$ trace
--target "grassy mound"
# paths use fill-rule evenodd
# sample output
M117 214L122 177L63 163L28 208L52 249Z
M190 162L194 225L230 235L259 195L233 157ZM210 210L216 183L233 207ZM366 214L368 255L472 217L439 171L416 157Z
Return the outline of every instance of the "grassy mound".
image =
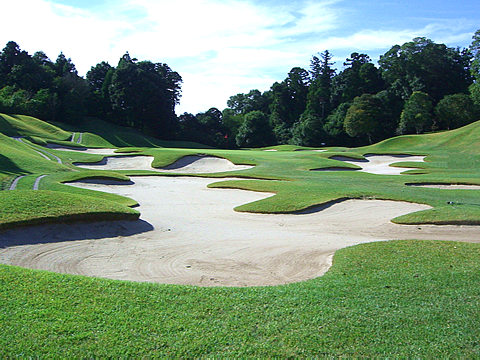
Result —
M71 133L49 123L29 116L19 115L12 115L0 114L0 132L7 136L13 137L14 136L20 137L25 136L32 136L52 140L67 140L71 137Z
M50 191L17 190L13 191L2 192L0 199L0 229L25 225L42 224L48 222L88 220L96 222L99 218L107 220L126 219L136 220L139 216L138 212L128 207L112 201L104 200L100 200L96 198L78 194L64 193L60 197L58 192ZM64 206L66 202L70 205L68 207Z

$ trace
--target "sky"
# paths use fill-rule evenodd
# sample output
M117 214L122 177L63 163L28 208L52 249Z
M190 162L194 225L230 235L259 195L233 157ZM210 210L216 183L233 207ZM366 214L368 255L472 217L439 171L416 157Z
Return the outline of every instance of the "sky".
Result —
M328 49L333 55L336 69L340 71L346 58L353 52L366 53L375 61L395 44L400 45L420 35L452 47L466 47L471 43L474 32L480 28L480 0L447 1L443 0L377 0L208 0L13 0L0 3L0 49L9 41L14 41L32 55L37 51L44 51L54 62L60 51L71 59L82 77L93 66L104 60L115 66L126 51L136 59L166 63L183 78L181 103L176 108L177 115L185 112L196 113L205 111L212 107L224 109L230 96L253 89L268 90L274 82L284 80L291 68L299 66L308 69L311 57Z

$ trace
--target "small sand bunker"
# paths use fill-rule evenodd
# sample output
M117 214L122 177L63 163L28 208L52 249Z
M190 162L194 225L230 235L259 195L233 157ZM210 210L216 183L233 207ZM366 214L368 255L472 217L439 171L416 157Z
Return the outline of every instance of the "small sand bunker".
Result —
M425 156L394 155L365 155L365 160L361 159L353 159L348 157L336 156L331 157L330 159L341 161L361 167L361 169L354 169L342 168L345 170L364 172L373 174L388 175L398 175L410 168L393 167L389 165L399 162L423 162L425 157ZM337 171L341 169L336 167L334 168L330 167L328 168L312 169L315 171Z
M440 184L420 183L408 183L407 186L421 187L430 188L440 189L457 190L480 190L480 185L458 184Z
M187 156L183 157L172 164L162 168L153 168L151 165L154 157L149 156L116 156L114 157L105 157L101 162L88 164L83 163L74 165L84 168L102 170L144 170L164 172L185 173L194 174L224 172L250 169L254 166L247 165L236 165L226 159L208 156Z
M273 194L230 189L207 188L208 184L219 179L188 177L130 177L135 184L126 186L96 183L74 183L78 187L128 196L138 201L141 220L134 222L105 222L90 224L50 225L0 232L0 263L66 273L126 280L207 286L244 286L284 284L314 278L323 274L330 267L333 254L337 249L365 242L395 239L430 239L479 241L479 226L402 226L391 223L390 219L408 213L429 208L428 206L401 202L373 200L348 200L321 207L321 211L310 210L303 214L256 214L235 212L233 208L242 204L267 198Z
M268 152L277 151L277 149L276 149L267 149L263 151L270 151Z
M117 149L101 148L80 148L63 146L52 144L48 144L47 147L48 148L56 150L75 152L92 154L105 155L114 155Z

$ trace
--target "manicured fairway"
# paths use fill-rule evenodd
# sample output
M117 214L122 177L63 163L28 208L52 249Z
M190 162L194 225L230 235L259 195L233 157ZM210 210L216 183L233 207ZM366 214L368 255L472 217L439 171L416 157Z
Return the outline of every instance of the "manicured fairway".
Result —
M358 245L337 251L330 269L323 277L282 286L235 288L220 287L212 288L127 282L53 273L0 265L0 357L314 357L429 357L480 358L480 264L480 245L472 243L405 240ZM183 149L89 120L83 129L62 129L31 118L1 115L0 125L0 228L10 228L33 223L86 220L137 219L139 215L132 207L138 204L134 198L69 186L63 183L86 179L129 180L129 176L178 176L176 172L161 173L147 170L96 170L77 167L73 163L93 163L101 161L104 155L40 147L49 143L62 146L115 148L120 156L127 154L155 157L152 166L161 169L185 157L199 154L227 159L235 164L254 167L211 174L193 174L220 179L208 187L242 189L272 193L276 195L235 207L240 212L283 213L308 209L343 199L396 200L428 205L431 209L396 217L393 221L402 224L421 224L410 228L420 231L424 224L462 224L471 230L480 224L480 190L463 186L480 184L480 121L453 131L427 135L398 137L364 148L301 149L293 146L282 146L266 149L222 150L201 148L197 143ZM361 160L368 154L411 155L425 157L425 163L402 161L398 166L412 169L398 175L381 175L355 171L312 171L316 169L333 167L356 168L357 162L351 164L331 158L337 156ZM54 156L42 157L37 151L39 147ZM461 188L444 187L450 184L461 184ZM157 206L169 206L160 199ZM412 186L425 184L443 187ZM11 137L22 137L21 143ZM234 176L236 180L221 179Z

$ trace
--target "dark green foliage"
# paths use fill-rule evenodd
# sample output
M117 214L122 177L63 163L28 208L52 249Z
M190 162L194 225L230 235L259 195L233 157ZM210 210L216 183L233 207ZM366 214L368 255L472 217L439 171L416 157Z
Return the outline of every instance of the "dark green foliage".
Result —
M472 75L475 79L477 83L480 82L480 29L475 32L475 33L472 38L473 40L471 45L469 49L470 49L471 53L472 53L473 59L470 70Z
M310 146L317 147L325 145L326 137L324 129L324 125L321 117L312 112L305 111L302 115L299 121L295 123L292 129L292 136L291 143L295 145L304 146Z
M450 129L459 127L470 123L477 120L480 115L478 110L478 106L475 106L470 97L465 94L454 94L445 96L437 105L435 108L435 112L437 120L437 126L441 129Z
M298 121L306 106L309 80L309 75L307 71L301 68L296 67L291 70L285 80L281 83L276 83L271 87L272 98L271 113L270 117L274 130L278 143L286 143L290 138L291 129L294 123Z
M415 132L418 134L422 132L426 129L431 129L433 122L433 105L430 97L425 93L416 90L405 103L405 105L400 117L400 121L398 129L398 134L406 134Z
M463 52L458 49L450 48L443 44L437 44L430 40L422 37L418 37L400 46L395 44L387 53L380 57L379 63L383 78L396 94L406 101L414 91L422 91L429 94L435 103L448 94L466 92L472 80L469 70L470 56L468 52Z
M274 143L274 136L267 116L263 113L259 111L253 111L245 115L243 122L238 131L236 138L236 142L239 147L259 147L271 145Z
M372 143L374 135L381 123L383 112L381 100L373 95L367 94L363 94L362 96L356 97L347 112L344 121L344 127L347 134L352 137L366 137L370 143Z
M339 105L327 118L324 127L324 129L329 138L331 142L329 145L345 145L352 140L345 131L344 122L347 112L352 103L346 102Z
M77 123L86 115L98 117L123 125L127 125L160 137L173 139L176 131L177 119L174 111L175 105L179 103L181 79L180 75L172 70L165 64L132 60L126 53L116 69L105 62L99 63L88 72L87 79L80 77L73 62L61 52L54 63L44 53L40 51L31 56L14 42L9 42L0 54L0 111L7 113L19 113L40 117L46 120L70 123Z
M346 68L333 79L332 90L332 100L335 105L351 101L356 97L365 93L374 94L378 92L384 88L384 84L379 71L371 61L367 54L352 53L351 55L344 64Z
M117 67L112 76L111 84L108 89L112 107L124 125L133 127L165 139L172 138L176 130L176 118L174 109L179 100L181 79L180 75L169 68L167 64L153 63L146 61L138 62L130 57L128 53L121 58Z
M308 90L307 101L305 111L310 114L315 114L316 117L325 118L331 110L331 102L330 102L332 87L332 80L335 75L335 71L332 67L334 63L331 62L332 56L328 50L327 50L320 54L321 60L314 56L311 61L311 83Z
M240 93L236 95L230 97L227 103L228 107L234 111L234 114L245 114L252 111L261 111L265 113L269 113L270 97L268 93L261 93L259 90L255 89L246 94Z

